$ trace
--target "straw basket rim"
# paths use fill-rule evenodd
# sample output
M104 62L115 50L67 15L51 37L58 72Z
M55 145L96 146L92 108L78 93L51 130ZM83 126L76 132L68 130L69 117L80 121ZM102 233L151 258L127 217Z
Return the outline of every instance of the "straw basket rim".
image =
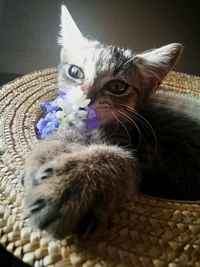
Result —
M179 201L167 200L146 196L135 196L134 200L123 204L119 211L110 222L108 231L98 240L93 239L85 241L84 248L80 246L72 236L60 241L54 241L50 239L43 233L31 229L21 211L24 193L22 188L18 182L18 177L23 165L24 159L36 139L34 125L35 120L39 113L39 103L45 99L51 99L55 96L56 68L47 68L49 69L38 70L16 79L0 87L0 215L0 243L10 252L27 263L35 267L46 266L82 266L86 267L95 266L148 266L163 267L168 266L172 267L183 266L200 266L200 202ZM175 93L196 100L200 100L200 77L171 71L162 84L160 92Z

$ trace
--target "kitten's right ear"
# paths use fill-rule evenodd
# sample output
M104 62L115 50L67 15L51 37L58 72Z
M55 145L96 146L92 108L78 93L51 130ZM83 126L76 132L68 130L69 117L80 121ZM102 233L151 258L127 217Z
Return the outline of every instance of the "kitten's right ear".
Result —
M77 49L82 45L85 40L85 39L80 31L77 26L65 5L62 5L61 9L61 13L60 32L59 36L60 35L58 39L58 43L62 46L61 53L61 62L65 61L64 60L67 56L69 54L77 53Z
M181 54L183 49L183 45L179 43L172 43L167 45L166 45L156 49L150 50L152 51L147 51L137 55L136 60L136 65L141 75L143 83L143 86L148 89L156 89L165 77L174 66L179 58Z

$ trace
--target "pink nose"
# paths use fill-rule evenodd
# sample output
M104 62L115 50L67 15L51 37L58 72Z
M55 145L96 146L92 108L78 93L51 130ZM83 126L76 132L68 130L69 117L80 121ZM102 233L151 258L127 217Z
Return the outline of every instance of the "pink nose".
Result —
M86 94L88 93L88 84L83 84L81 87L82 91Z

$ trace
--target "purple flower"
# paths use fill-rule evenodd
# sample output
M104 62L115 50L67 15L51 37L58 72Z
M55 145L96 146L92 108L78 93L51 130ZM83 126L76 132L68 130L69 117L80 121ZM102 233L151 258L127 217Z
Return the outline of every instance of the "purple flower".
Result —
M86 124L86 128L89 129L97 128L98 126L96 112L93 108L89 107L85 110L89 113L87 113Z
M65 96L65 92L60 90L59 93L59 94L54 100L50 102L46 101L44 101L39 105L44 114L48 114L50 112L56 111L60 110L60 108L57 104L57 100L61 99Z
M41 138L45 138L46 137L53 132L55 128L58 128L59 124L59 122L56 117L56 112L54 111L49 113L44 117L46 118L40 118L36 126L36 128L37 136Z
M41 110L43 111L44 117L36 120L36 133L38 138L44 138L48 136L50 134L57 128L61 126L63 122L62 121L59 117L57 113L58 111L62 111L62 107L57 104L63 101L57 101L66 97L66 93L65 92L60 90L58 95L54 100L50 102L46 101L43 101L40 105ZM84 109L80 108L80 110L84 110L87 112L86 123L85 127L88 129L97 128L98 124L97 123L97 119L96 112L93 108L89 107L88 107ZM84 125L81 122L81 118L76 117L79 121L80 119L80 125Z
M46 114L48 114L48 113L53 111L57 111L59 108L55 103L54 101L51 102L43 101L40 105L41 110Z
M66 92L60 89L59 88L58 94L59 92L59 96L65 96L66 94Z

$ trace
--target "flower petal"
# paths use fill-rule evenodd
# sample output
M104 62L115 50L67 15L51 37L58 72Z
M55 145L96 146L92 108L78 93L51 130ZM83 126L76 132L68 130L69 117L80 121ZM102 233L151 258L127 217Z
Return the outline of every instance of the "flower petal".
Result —
M62 119L65 115L66 114L62 111L58 111L56 112L56 116L58 119Z
M89 99L85 99L80 105L81 108L85 108L86 107L90 104L91 100Z
M97 120L96 112L93 108L89 107L91 108L88 108L88 112L86 120L86 128L88 129L97 128L98 125Z

